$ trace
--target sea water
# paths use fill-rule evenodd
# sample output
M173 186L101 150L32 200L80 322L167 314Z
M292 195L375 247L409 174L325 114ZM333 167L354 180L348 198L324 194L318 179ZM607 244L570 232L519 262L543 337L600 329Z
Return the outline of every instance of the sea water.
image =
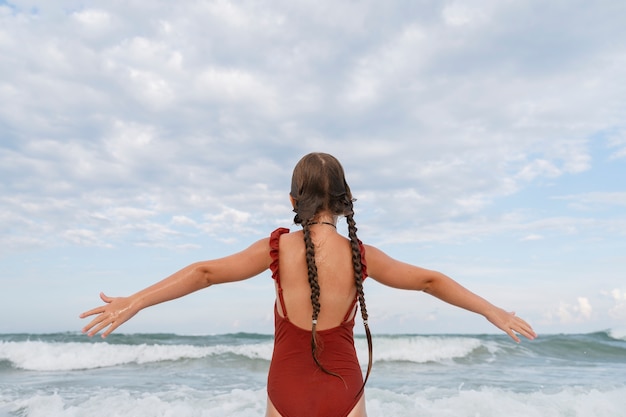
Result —
M57 417L141 416L212 417L263 417L266 405L266 380L273 340L271 335L237 334L202 336L185 336L169 334L114 334L104 341L75 333L57 334L0 334L0 416ZM517 344L503 335L374 335L374 367L366 389L366 403L369 416L490 417L626 417L626 333L607 331L581 335L541 335L538 339ZM361 363L367 363L367 347L364 339L357 335L356 343Z

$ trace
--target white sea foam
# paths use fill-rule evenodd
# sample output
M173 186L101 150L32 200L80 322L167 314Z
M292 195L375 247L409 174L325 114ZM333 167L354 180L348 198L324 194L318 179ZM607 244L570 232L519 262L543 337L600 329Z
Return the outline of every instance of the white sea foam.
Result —
M22 342L0 342L0 360L9 360L14 367L27 370L42 371L54 371L88 369L114 366L132 363L142 364L144 363L185 359L194 359L227 353L237 354L254 359L270 360L272 352L272 343L264 343L234 346L217 345L213 346L171 345L149 345L145 344L131 345L100 343L63 343L36 341L26 341Z
M0 404L0 417L3 411L29 417L107 417L122 416L145 417L163 416L192 417L215 417L219 416L242 417L256 417L264 415L266 404L266 390L234 390L227 394L211 396L205 393L186 390L175 392L137 394L123 390L115 391L107 390L95 393L86 398L76 399L68 399L57 393L45 395L39 394L29 398L17 400L11 403Z
M247 417L263 416L266 402L265 388L267 364L255 360L269 361L272 350L271 338L254 336L182 338L171 336L120 338L116 341L94 342L52 335L33 337L29 342L12 335L0 342L0 416L40 417L179 416L209 417L218 416ZM369 417L419 416L434 417L624 417L623 407L626 394L623 334L615 331L611 334L612 340L607 343L607 332L569 337L563 335L549 336L517 346L504 337L482 336L374 336L374 358L385 362L376 367L365 391ZM366 341L358 336L357 349L360 355L367 356ZM101 372L90 369L115 366ZM447 366L430 366L430 362L443 363ZM157 363L184 359L179 363Z
M568 388L556 393L520 393L491 388L479 390L458 391L441 393L434 389L413 393L403 394L381 389L368 389L365 395L369 417L500 417L504 416L511 417L623 417L623 399L626 394L626 388L618 388L610 391L586 390ZM124 390L110 390L95 392L86 397L66 396L56 393L34 395L28 398L12 400L0 400L0 416L11 414L32 417L110 417L123 415L137 417L169 416L186 417L264 417L266 402L266 390L236 390L220 395L213 395L183 387L175 391L155 393L136 393Z
M443 362L452 359L462 358L467 356L477 349L482 346L491 351L498 349L495 345L472 337L430 336L405 336L401 337L383 337L374 339L375 354L374 357L376 361L405 361L417 363L438 362ZM362 362L368 358L362 355L367 355L367 348L366 341L358 338L356 346L359 353L359 358Z
M616 417L623 416L622 402L626 387L606 392L594 390L565 389L557 393L534 392L530 393L519 393L492 388L487 388L480 390L459 391L452 394L440 395L435 389L407 396L383 390L370 390L367 404L369 416L400 416L407 417L418 416L441 417L472 417L476 416L485 417L559 417L563 416L578 417Z
M15 368L38 371L59 371L89 369L115 366L133 363L141 364L153 362L195 359L224 354L232 354L254 359L270 360L272 353L272 342L232 345L198 346L193 345L147 344L132 345L126 344L28 341L19 342L7 341L0 341L0 360L9 360ZM449 360L468 356L475 350L482 346L490 350L498 349L487 342L469 337L408 336L404 337L380 337L374 339L376 361L408 361L418 363ZM364 364L367 360L367 346L365 340L358 338L356 344L359 358Z

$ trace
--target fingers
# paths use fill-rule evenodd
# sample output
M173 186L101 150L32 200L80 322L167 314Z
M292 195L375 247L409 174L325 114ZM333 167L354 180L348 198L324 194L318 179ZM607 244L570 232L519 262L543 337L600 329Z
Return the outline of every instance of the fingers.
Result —
M91 337L95 335L104 329L108 326L113 326L113 325L111 320L106 320L96 325L87 335ZM101 335L102 338L106 338L106 336L114 329L110 328L107 331Z
M491 322L503 331L513 340L517 343L521 343L518 334L530 340L535 339L537 335L529 324L521 318L517 317L515 312L512 311L508 312L500 309L499 312L490 318Z
M536 334L532 328L527 322L520 318L516 317L517 331L525 337L531 340L535 338L536 338Z
M108 296L101 291L99 295L101 299L107 305L100 306L84 312L79 315L80 318L85 318L94 315L98 315L90 323L83 327L82 332L87 333L90 337L96 334L100 331L108 326L112 323L112 319L108 318L108 320L105 315L108 305L115 299ZM109 329L106 333L107 336L113 329ZM104 333L102 337L106 337Z
M516 335L519 334L530 340L534 340L537 336L532 328L527 322L522 319L518 317L514 317L513 323L510 324L505 330L506 332L515 342L520 343L520 338Z
M520 339L517 335L517 331L513 323L508 325L503 328L503 329L507 335L517 343L520 343Z
M92 315L101 313L104 311L104 307L102 306L101 306L88 311L84 312L79 315L80 318L85 318Z
M79 317L83 318L96 315L87 325L83 327L82 332L91 337L103 331L101 337L106 338L112 332L136 313L132 311L130 304L126 298L122 297L110 297L102 292L99 294L102 301L106 304L84 312Z
M100 306L82 313L78 316L81 318L84 318L95 314L99 314L103 312L106 306ZM100 297L104 302L108 304L112 302L113 298L107 296L102 292L101 291L100 296Z
M83 333L87 333L90 337L94 335L100 330L108 324L104 323L105 317L103 314L100 314L91 321L90 323L83 327L82 331Z
M108 329L100 336L105 339L110 333L122 324L125 320L119 320L116 315L108 314L103 313L97 317L92 320L88 325L83 328L83 332L86 333L90 338L103 330L108 327Z
M523 321L523 325L521 328L519 332L521 334L528 339L531 340L536 339L537 335L530 325L528 323L524 322Z
M118 327L121 323L119 323L113 322L107 330L103 333L101 337L104 339L105 338Z
M513 330L509 329L509 331L507 331L507 333L516 343L520 343L521 340L520 339Z

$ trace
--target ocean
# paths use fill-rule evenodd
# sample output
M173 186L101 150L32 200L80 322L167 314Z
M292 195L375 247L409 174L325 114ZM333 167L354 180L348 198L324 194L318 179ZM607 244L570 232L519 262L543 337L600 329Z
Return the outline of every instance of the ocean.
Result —
M246 334L187 336L168 334L113 334L103 342L98 336L91 339L79 333L0 335L0 416L47 417L163 416L190 417L264 417L266 402L266 378L272 351L272 335ZM366 389L366 401L369 417L557 417L626 417L626 332L604 331L589 334L541 335L534 341L523 341L519 345L502 335L374 335L374 367ZM357 336L356 343L362 365L368 360L365 339Z

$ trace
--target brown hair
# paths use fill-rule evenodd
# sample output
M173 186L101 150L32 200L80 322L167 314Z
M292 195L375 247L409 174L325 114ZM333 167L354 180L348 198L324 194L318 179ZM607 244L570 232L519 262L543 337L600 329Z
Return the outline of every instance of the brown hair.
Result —
M316 326L320 308L319 297L320 291L315 260L315 248L310 235L310 225L315 223L315 216L322 211L328 211L334 215L345 216L347 223L352 252L352 261L354 268L354 277L359 304L368 342L369 358L367 372L362 389L367 381L372 367L372 340L368 322L368 315L365 302L363 288L363 266L361 262L361 254L360 243L356 234L357 228L354 220L353 199L350 189L345 179L344 171L338 160L331 155L324 153L310 153L302 158L294 169L292 178L290 195L294 200L295 223L303 226L309 282L311 287L312 317L312 337L311 342L313 359L324 372L341 378L341 376L324 368L317 358L317 343Z

